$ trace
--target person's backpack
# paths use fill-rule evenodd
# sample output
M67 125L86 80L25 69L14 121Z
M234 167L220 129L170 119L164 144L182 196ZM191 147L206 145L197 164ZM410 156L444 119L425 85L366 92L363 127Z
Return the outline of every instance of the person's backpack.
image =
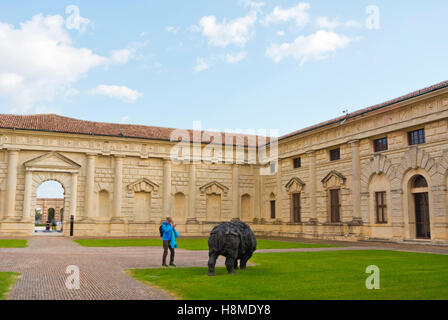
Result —
M163 232L162 225L160 225L159 229L160 237L163 237Z

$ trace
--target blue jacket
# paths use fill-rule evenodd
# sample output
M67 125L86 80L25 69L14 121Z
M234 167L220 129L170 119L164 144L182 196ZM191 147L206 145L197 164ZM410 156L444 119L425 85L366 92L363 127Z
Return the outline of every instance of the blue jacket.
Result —
M171 244L169 244L171 248L177 248L177 245L176 238L179 237L179 234L177 230L175 229L173 229L172 236L170 243Z
M172 225L167 223L164 221L162 224L162 229L163 235L162 239L165 240L170 240L172 239L173 229Z

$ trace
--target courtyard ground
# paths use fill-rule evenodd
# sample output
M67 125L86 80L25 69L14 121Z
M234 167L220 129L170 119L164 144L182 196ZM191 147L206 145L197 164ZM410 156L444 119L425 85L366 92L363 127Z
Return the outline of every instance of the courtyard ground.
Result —
M152 269L151 272L161 272L161 280L166 278L165 272L195 280L208 281L212 284L221 281L229 281L230 277L224 274L224 269L218 269L218 276L214 278L206 277L204 268L207 264L208 255L206 251L180 249L176 251L176 261L178 268L160 270L162 249L158 247L83 247L64 236L39 236L28 237L28 248L0 248L0 272L13 272L21 274L8 295L9 299L53 300L76 299L96 300L100 299L125 300L173 299L173 295L130 277L125 270L132 269ZM382 273L384 289L388 287L388 272L401 268L402 264L409 264L409 269L404 268L403 278L397 271L393 277L404 281L413 280L412 275L419 276L422 269L426 285L420 282L413 287L401 287L407 291L416 291L420 288L426 292L429 287L437 288L437 282L447 287L446 282L431 272L432 268L448 279L442 266L448 266L444 256L434 255L420 255L428 258L420 259L410 255L394 255L398 252L381 253L371 250L380 250L428 252L448 255L448 247L443 247L373 243L345 243L322 241L326 245L344 245L339 247L282 249L259 249L252 262L258 265L252 265L247 272L236 276L250 281L251 277L256 277L258 282L278 280L271 277L268 269L283 270L274 263L291 255L279 282L284 284L284 290L291 289L299 283L291 280L298 276L303 285L312 286L309 282L314 279L318 284L325 273L312 272L329 265L337 269L325 268L331 275L331 270L338 273L341 277L354 278L353 272L356 268L356 276L365 279L367 275L363 273L367 262L374 260L384 263L386 274ZM67 266L78 266L80 273L80 289L68 289L65 284L68 277ZM224 261L222 257L218 261L218 267L222 267ZM323 286L320 298L325 298L325 286ZM297 242L319 243L321 241L309 241L297 240ZM302 269L298 274L288 276L288 272L295 272ZM442 287L439 292L445 297L445 292ZM435 297L429 290L427 297ZM330 276L329 280L340 281ZM187 286L185 296L189 295ZM377 258L369 260L369 256ZM345 298L340 294L339 299Z
M153 247L157 247L161 246L161 239L147 238L138 238L132 239L76 239L75 242L86 247L147 247L145 246ZM335 245L314 243L306 243L285 241L273 240L257 239L257 249L280 249L303 248L315 248L336 247ZM189 250L208 250L208 238L181 238L177 240L178 248Z
M131 270L132 274L135 278L173 293L181 299L204 300L310 300L318 299L331 300L360 300L383 299L401 300L416 299L448 299L448 256L431 254L385 251L334 251L332 252L296 252L256 254L251 261L258 265L249 267L246 271L239 270L237 275L228 275L225 268L218 268L216 277L207 277L207 268L155 269ZM380 290L367 290L365 283L369 274L364 273L369 265L378 265L380 272Z

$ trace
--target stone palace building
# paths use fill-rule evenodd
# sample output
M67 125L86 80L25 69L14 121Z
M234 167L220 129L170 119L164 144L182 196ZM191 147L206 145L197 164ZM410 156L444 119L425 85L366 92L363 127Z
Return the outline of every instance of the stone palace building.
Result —
M217 222L238 219L248 222L258 235L350 240L375 239L448 243L448 82L444 82L374 106L280 137L278 141L278 161L267 165L272 174L264 174L265 163L215 162L212 153L220 148L242 149L246 155L261 145L247 135L240 145L241 135L236 135L222 147L217 144L199 161L173 161L172 150L177 144L175 129L84 121L55 115L0 115L0 236L31 235L34 231L34 216L37 203L36 190L43 182L54 180L62 184L65 191L64 206L64 232L68 233L70 216L75 216L75 236L157 236L160 221L169 214L173 217L183 235L206 235ZM198 147L203 151L209 151L210 144L202 142ZM203 133L207 135L217 137L217 133ZM195 131L188 131L194 140Z

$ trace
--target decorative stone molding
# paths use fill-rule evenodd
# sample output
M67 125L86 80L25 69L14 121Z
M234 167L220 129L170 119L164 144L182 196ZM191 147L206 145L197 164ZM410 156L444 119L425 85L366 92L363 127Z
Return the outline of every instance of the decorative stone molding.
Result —
M322 183L325 189L327 189L335 187L340 187L345 186L346 178L346 177L337 171L333 170L323 179L322 178Z
M57 152L49 152L27 161L23 163L27 171L43 171L60 172L64 172L77 173L82 166L65 156Z
M114 184L110 183L99 182L95 184L94 192L95 191L97 193L103 190L104 190L110 193L110 195L113 191L113 185Z
M298 193L302 192L303 188L305 187L305 183L300 179L297 177L293 177L286 185L285 187L288 193Z
M199 188L200 192L204 194L204 193L207 194L227 194L229 190L229 188L222 184L216 181L213 181Z
M149 193L154 191L158 191L159 187L158 184L155 183L146 178L142 178L128 185L127 188L128 190L136 192L147 192Z
M381 154L377 154L372 157L367 165L363 167L361 178L361 185L362 193L368 193L368 189L370 181L373 175L377 174L378 175L385 174L390 180L392 179L391 175L394 170L392 163L388 160L386 156Z

